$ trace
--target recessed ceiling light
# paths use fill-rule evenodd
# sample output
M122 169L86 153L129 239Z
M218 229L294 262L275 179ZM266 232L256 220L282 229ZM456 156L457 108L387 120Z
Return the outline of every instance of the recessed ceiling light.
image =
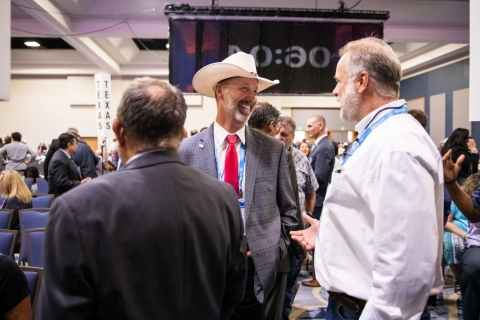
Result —
M28 41L24 42L25 45L29 47L40 47L40 44L38 42L34 41Z

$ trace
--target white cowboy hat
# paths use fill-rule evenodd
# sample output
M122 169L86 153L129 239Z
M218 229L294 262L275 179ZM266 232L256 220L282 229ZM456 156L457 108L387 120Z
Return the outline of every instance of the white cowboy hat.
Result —
M280 80L270 80L258 76L254 58L252 55L241 52L237 52L221 62L209 64L198 71L195 75L192 82L194 89L201 94L213 98L215 97L215 85L226 78L239 77L253 78L258 80L258 92L262 91L273 85L278 84Z

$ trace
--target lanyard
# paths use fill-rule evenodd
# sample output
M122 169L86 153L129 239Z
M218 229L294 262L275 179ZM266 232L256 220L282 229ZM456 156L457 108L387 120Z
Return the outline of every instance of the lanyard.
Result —
M240 153L240 159L238 176L239 184L239 191L240 197L243 197L242 188L242 184L244 176L245 161L246 153L246 149L245 145L241 142ZM218 159L216 159L217 167L218 180L223 181L224 171L222 174L220 170ZM215 154L215 158L217 158L216 152Z
M342 167L346 162L362 144L374 129L375 129L382 123L389 118L395 115L401 114L408 113L408 110L405 106L405 105L400 107L396 108L383 116L376 122L370 127L364 131L364 133L358 138L356 140L357 143L353 143L351 147L347 150L347 153L342 163Z

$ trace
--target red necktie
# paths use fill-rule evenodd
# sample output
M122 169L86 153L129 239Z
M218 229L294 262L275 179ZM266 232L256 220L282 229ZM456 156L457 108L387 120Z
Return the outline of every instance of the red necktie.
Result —
M224 175L224 181L232 185L236 192L239 193L238 168L238 157L236 149L235 144L238 138L239 137L235 134L231 135L227 135L226 139L228 143L225 160Z

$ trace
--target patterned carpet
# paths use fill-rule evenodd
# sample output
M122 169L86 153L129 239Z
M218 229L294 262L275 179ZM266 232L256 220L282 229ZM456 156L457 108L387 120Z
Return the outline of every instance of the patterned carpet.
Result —
M298 288L297 294L294 300L290 317L291 320L300 319L326 319L326 310L328 298L328 293L322 288L312 288L301 285L301 281L305 279L309 272L302 272L302 276L299 277ZM446 284L442 293L437 296L437 305L434 310L431 311L431 319L442 320L463 320L461 306L461 297L454 293L453 282L450 278L446 277Z

